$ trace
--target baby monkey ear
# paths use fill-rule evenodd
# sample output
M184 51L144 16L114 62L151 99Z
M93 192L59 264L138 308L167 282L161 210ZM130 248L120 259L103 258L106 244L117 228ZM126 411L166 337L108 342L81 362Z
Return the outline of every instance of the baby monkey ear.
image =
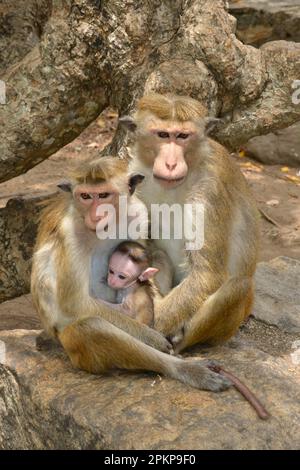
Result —
M221 122L221 119L212 117L208 117L204 119L205 130L207 135L210 134L217 125L217 124Z
M132 132L133 132L136 130L137 126L135 122L134 118L128 115L126 115L119 118L119 123L123 126L128 130Z
M144 270L138 278L141 282L146 281L155 276L159 270L159 269L151 267L149 267Z
M132 175L129 179L129 192L131 196L134 192L136 188L136 186L144 180L145 176L141 174L134 174L136 175Z
M72 192L72 186L70 182L62 182L57 185L58 188L65 192Z

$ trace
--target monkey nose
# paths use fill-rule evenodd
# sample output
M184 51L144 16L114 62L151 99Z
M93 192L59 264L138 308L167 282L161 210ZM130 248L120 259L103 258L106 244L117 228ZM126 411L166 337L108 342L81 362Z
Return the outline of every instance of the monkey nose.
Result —
M172 163L174 164L168 163L166 161L166 166L168 170L172 171L176 168L177 164L178 163Z

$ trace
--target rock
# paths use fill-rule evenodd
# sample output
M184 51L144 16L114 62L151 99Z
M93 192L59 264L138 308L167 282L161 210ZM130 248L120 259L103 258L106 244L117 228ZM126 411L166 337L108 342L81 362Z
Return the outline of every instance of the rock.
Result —
M50 196L49 195L29 198L15 198L8 201L6 207L0 209L0 247L1 259L0 282L0 302L12 298L19 296L29 291L30 281L31 259L37 231L38 218L41 210L41 202L46 202Z
M246 154L259 161L266 164L285 164L289 166L300 167L300 122L299 122L285 129L276 131L275 133L271 133L264 136L255 137L249 140L245 147Z
M230 2L230 12L237 20L237 36L242 42L258 47L266 42L277 40L300 41L300 7L299 0L240 0ZM243 147L248 155L257 160L266 164L285 164L291 166L300 167L300 122L289 127L263 136L254 137Z
M149 373L117 372L104 376L97 376L73 369L62 351L38 352L35 347L36 331L13 330L0 332L0 340L5 343L6 353L1 365L0 448L5 449L181 449L299 449L300 420L299 416L300 374L288 357L275 358L244 343L214 348L206 356L219 360L249 385L265 405L272 416L268 421L261 421L250 406L234 389L218 394L197 390L170 379Z
M300 333L300 261L291 258L283 257L279 257L267 262L259 263L257 269L255 277L256 286L254 307L253 312L254 317L271 325L275 325L286 332L295 333Z
M42 328L36 309L34 308L30 294L24 295L11 300L5 301L0 304L0 330L21 329L38 329Z
M229 12L237 18L237 37L246 44L254 45L257 47L268 41L281 40L300 41L300 7L299 0L240 0L229 2L230 7Z

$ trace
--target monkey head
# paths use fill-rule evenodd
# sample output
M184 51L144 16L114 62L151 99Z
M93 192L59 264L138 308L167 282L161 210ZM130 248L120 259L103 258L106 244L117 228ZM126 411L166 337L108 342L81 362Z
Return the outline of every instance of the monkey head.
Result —
M86 162L82 164L72 172L70 182L59 184L58 187L62 190L70 193L73 203L79 214L83 217L86 227L93 231L105 229L109 222L110 213L99 210L102 204L108 204L113 206L118 220L119 210L119 196L124 195L128 196L132 195L137 185L145 176L137 174L128 178L128 161L109 156L99 158L90 162Z
M179 96L153 94L144 97L139 101L137 110L133 117L127 116L120 118L120 122L127 127L130 131L135 133L135 154L145 166L152 169L152 176L164 188L171 189L181 185L185 180L196 159L199 159L198 149L218 119L207 117L207 109L200 103L192 98Z
M107 281L110 288L117 289L123 289L131 286L138 281L143 282L148 280L154 276L158 271L158 269L149 266L150 261L145 248L136 242L130 241L124 241L114 251L110 258L109 263Z

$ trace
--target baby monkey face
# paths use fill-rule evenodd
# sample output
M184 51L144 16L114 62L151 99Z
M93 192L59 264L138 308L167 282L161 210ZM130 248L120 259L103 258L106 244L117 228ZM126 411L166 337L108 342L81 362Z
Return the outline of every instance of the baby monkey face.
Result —
M107 282L109 286L114 289L122 289L128 287L137 280L142 272L142 268L138 264L133 261L127 256L120 253L116 252L111 256L109 264Z

